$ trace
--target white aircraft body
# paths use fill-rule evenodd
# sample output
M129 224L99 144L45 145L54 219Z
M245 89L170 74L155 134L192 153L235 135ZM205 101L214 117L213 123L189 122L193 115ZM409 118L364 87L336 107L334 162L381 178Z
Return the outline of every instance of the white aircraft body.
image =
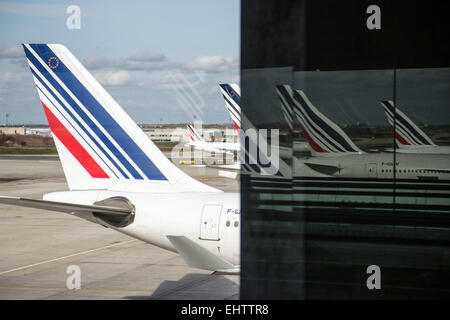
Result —
M383 101L381 102L388 120L389 124L394 131L397 144L396 152L403 153L417 153L424 154L422 153L439 154L450 154L450 146L439 146L434 143L429 136L424 133L413 121L400 110L394 107L393 101ZM395 115L395 127L394 124L394 113Z
M289 85L276 86L276 90L282 104L293 109L296 117L311 147L312 157L297 160L318 173L336 177L367 178L384 178L391 179L395 173L396 178L403 179L419 179L446 180L450 179L450 159L449 155L425 154L397 154L394 168L393 153L367 153L358 148L345 133L342 129L321 113L309 100L301 90L294 91ZM300 175L296 171L294 175Z
M56 44L23 44L24 49L60 158L70 191L46 193L42 200L0 196L0 203L68 213L168 250L178 252L189 266L208 270L235 273L240 271L240 193L226 193L199 182L186 174L169 161L128 115L71 53L66 47Z

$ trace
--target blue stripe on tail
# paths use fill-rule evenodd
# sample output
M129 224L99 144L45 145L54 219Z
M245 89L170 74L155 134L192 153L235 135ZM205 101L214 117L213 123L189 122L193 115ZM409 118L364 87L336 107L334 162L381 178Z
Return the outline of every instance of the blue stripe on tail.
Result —
M52 70L56 75L78 99L84 106L88 110L110 135L135 163L148 178L152 180L168 180L159 170L155 165L103 107L72 73L59 58L59 64ZM30 44L34 51L41 57L44 62L50 59L50 57L58 57L46 44ZM137 179L143 179L132 166L128 164L127 169ZM113 150L118 151L115 147Z

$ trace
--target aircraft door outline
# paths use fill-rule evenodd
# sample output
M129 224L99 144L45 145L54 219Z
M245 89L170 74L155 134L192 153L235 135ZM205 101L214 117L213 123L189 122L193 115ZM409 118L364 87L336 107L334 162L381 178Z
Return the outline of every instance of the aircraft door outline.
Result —
M199 239L204 240L220 241L219 234L220 218L222 210L222 205L207 204L203 206L201 218L200 235Z
M367 165L368 177L371 178L377 178L378 176L377 168L377 164L375 163L368 163Z

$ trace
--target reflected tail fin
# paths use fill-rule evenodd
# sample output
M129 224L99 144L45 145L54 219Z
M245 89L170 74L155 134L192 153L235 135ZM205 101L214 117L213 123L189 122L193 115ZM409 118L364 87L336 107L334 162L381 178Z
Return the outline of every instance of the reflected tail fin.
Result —
M299 122L304 134L310 145L313 156L328 156L348 154L356 154L365 153L359 149L342 129L323 114L315 107L301 90L294 90L288 85L280 85L275 87L281 102L286 109L291 108L294 112L295 117Z
M400 110L398 108L394 108L394 104L393 101L381 101L384 110L388 120L389 124L393 131L395 127L395 134L397 143L400 148L407 148L413 146L433 146L435 145L431 139L408 117ZM394 113L395 115L395 126L394 125Z

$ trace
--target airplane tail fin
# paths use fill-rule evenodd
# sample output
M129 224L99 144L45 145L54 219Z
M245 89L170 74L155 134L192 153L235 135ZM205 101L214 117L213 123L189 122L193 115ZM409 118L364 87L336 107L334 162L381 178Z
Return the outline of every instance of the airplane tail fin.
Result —
M429 137L412 121L400 110L398 108L394 108L394 104L393 101L382 101L381 103L383 107L389 123L392 129L395 130L395 135L397 143L400 148L406 148L416 146L433 146L435 145ZM394 112L395 114L395 127L394 124Z
M291 137L295 136L294 135L293 124L295 117L294 111L291 103L284 101L280 90L277 86L276 90L278 95L280 99L282 112L289 130Z
M187 129L188 135L190 142L195 143L200 143L204 142L203 138L202 137L198 132L193 125L189 124L187 124Z
M232 120L239 134L240 134L241 124L241 119L240 96L240 87L236 84L219 84L221 92L225 100L226 106L230 114Z
M346 154L365 153L358 148L342 129L319 111L309 100L302 90L294 90L288 85L278 85L276 90L281 102L287 109L292 108L297 119L311 147L311 152L313 156L329 156Z
M218 191L201 183L187 175L173 164L169 160L97 81L72 54L65 46L57 44L22 44L52 133L70 190L99 189L124 190L135 190L146 191L152 189L161 190Z

